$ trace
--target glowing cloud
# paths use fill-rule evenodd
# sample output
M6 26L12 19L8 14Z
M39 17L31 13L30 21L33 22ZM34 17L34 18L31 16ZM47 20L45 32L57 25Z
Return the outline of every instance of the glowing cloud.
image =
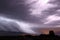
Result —
M32 4L28 6L32 7L28 10L31 11L30 15L38 17L41 17L39 16L43 14L42 11L47 10L47 9L52 7L56 7L58 5L54 5L47 2L50 2L50 0L35 0L35 2L31 0L33 2L29 3ZM29 0L28 2L30 2Z
M18 31L21 30L19 31L27 33L32 34L38 34L33 30L32 29L33 27L37 27L37 25L35 24L29 23L22 21L20 21L16 20L3 17L0 17L0 22L1 20L4 24L8 23L6 24L10 25L10 23L16 23L17 26L15 27L18 28ZM14 30L13 25L11 28L10 27L10 26L6 27L11 29L12 29L12 27ZM13 31L13 30L12 30L12 31Z
M52 22L60 20L60 17L55 15L50 15L50 16L46 18L46 22L43 24L48 24Z

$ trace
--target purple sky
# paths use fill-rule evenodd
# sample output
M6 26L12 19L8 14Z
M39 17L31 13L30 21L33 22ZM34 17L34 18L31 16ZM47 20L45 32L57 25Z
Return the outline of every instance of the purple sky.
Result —
M43 28L53 28L60 27L60 0L2 0L4 1L0 0L0 29L3 30L8 31L6 30L11 31L15 31L19 32L19 31L32 34L40 34L34 30L38 30L39 27L40 29ZM4 28L4 26L5 26L5 27Z

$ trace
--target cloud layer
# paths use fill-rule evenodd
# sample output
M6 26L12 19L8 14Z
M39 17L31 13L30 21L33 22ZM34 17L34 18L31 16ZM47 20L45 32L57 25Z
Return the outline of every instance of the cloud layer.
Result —
M5 25L5 26L9 26L9 28L6 27L4 28L3 26L1 29L8 30L9 28L12 28L11 30L13 30L12 26L10 25L16 26L15 29L14 29L15 31L19 31L22 30L23 32L26 32L26 33L35 33L35 30L37 30L38 28L51 28L53 26L53 28L55 28L55 26L58 27L58 25L60 25L60 21L59 20L60 20L60 3L59 3L60 1L59 0L53 0L51 1L51 0L3 0L4 1L0 0L0 18L1 20L0 21L3 21L0 23L1 25L3 24L3 25ZM4 18L7 18L7 20L10 20L9 22L6 21ZM17 22L13 21L13 20L17 20ZM8 22L5 24L5 22ZM7 29L5 29L5 28L7 28ZM1 19L4 19L4 20ZM17 25L14 25L17 24ZM12 24L12 23L14 23ZM5 21L4 21L5 20ZM12 20L12 21L11 21ZM11 21L11 22L10 22ZM13 22L12 21L13 21ZM8 25L7 25L8 24ZM15 30L16 29L16 30Z

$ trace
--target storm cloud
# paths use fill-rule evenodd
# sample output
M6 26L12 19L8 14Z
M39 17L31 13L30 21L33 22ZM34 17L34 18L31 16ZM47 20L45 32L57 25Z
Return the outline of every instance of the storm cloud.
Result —
M60 25L60 21L59 20L60 20L60 1L59 0L52 0L52 1L51 0L0 0L0 26L2 26L2 23L5 27L1 27L1 31L3 28L4 30L8 30L9 29L9 32L10 30L13 30L13 31L21 31L22 30L23 32L26 32L26 33L36 33L35 30L37 30L38 28L51 28L53 26L53 28L55 28L55 26L58 27L58 25ZM9 22L7 20L10 20ZM7 23L5 24L5 22ZM5 29L6 27L7 29ZM9 29L10 27L11 29ZM37 34L39 34L37 33ZM57 18L57 19L56 19ZM3 20L2 19L3 19ZM11 21L12 20L12 21ZM9 27L8 27L9 26ZM8 27L8 28L7 27ZM13 29L14 28L14 29Z

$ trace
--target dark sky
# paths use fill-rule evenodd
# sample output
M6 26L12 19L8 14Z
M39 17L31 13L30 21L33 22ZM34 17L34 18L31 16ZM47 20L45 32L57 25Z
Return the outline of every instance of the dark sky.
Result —
M29 32L27 30L29 29L29 30L32 31L32 32L29 33L32 33L33 32L34 33L32 30L38 29L38 28L47 28L48 27L48 28L51 28L52 27L52 28L59 27L60 26L60 0L52 0L52 1L51 0L46 0L45 2L44 0L0 0L0 19L2 20L0 21L1 29L3 29L3 30L8 30L9 29L9 32L10 30L15 30L15 31L23 30L23 32L27 32L28 34ZM2 27L2 23L4 25L4 27ZM9 20L9 22L6 21ZM30 25L33 27L30 27ZM12 26L15 26L15 27L12 27ZM21 25L23 25L22 27ZM6 27L7 29L5 29ZM9 29L10 27L11 29ZM25 29L26 31L24 31ZM13 20L11 21L11 20ZM16 20L18 20L16 21ZM6 24L5 23L6 22ZM37 24L35 25L35 24ZM19 27L21 27L19 28ZM23 27L25 27L23 28ZM13 29L13 28L15 28ZM3 19L2 18L3 18ZM6 20L5 19L6 19ZM37 26L36 26L37 25ZM7 27L6 26L7 26ZM9 27L8 26L9 26ZM53 27L52 27L53 26ZM8 28L7 27L8 27ZM18 29L17 28L18 28ZM30 29L31 29L31 30Z
M19 21L21 20L26 22L33 22L33 23L36 23L37 22L36 20L37 18L32 17L29 15L30 11L28 11L29 10L29 7L27 5L25 5L25 0L0 0L0 19L2 20L0 22L1 25L0 25L0 28L1 30L5 30L5 31L8 30L8 31L18 31L18 32L21 31L21 28L19 28L20 26L17 25L15 22L7 22L5 19L10 20L10 19L13 20L14 19L14 20L19 20ZM1 18L1 17L3 17ZM4 17L6 17L4 18ZM31 20L31 19L33 19ZM2 18L3 18L3 19ZM6 23L5 23L6 22ZM16 24L16 25L15 24ZM9 26L9 27L8 27ZM14 27L15 26L15 27Z

